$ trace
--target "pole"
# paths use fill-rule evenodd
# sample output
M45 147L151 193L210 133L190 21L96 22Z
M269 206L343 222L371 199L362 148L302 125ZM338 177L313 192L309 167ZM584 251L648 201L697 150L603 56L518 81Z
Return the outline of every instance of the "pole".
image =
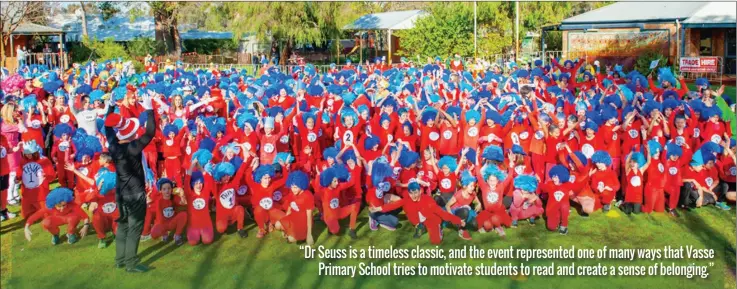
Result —
M474 59L478 58L477 57L477 3L478 2L474 1Z
M516 0L515 3L515 62L519 61L518 60L519 50L519 0Z
M392 34L392 30L388 30L388 57L387 62L390 67L392 63L392 40L391 38Z
M675 57L676 63L680 63L679 44L681 43L680 34L680 24L678 19L676 19L676 55Z
M359 64L360 66L363 62L362 54L363 50L363 33L359 34L359 50L360 48L359 55Z

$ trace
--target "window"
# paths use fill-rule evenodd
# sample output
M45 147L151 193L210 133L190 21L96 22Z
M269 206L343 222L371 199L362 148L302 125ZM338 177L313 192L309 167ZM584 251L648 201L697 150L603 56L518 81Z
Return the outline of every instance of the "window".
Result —
M701 30L700 33L700 47L699 51L701 56L711 56L713 52L712 45L712 35L711 30Z

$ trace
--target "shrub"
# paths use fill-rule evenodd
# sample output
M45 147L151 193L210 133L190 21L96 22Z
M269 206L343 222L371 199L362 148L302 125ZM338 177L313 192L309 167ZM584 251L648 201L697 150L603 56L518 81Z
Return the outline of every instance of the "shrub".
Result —
M664 67L668 65L668 58L662 54L656 51L648 51L638 57L637 61L635 64L635 70L646 76L651 72L650 65L652 61L659 60L658 67ZM657 71L653 72L657 74ZM675 76L676 71L674 71Z

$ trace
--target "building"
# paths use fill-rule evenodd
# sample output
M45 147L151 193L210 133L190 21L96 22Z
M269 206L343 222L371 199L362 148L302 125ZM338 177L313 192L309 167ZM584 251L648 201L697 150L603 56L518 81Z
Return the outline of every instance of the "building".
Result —
M389 63L400 61L400 57L395 54L401 47L400 38L391 33L397 30L412 29L416 20L429 14L421 10L408 10L406 11L394 11L364 15L352 23L342 27L346 30L352 30L360 32L365 31L369 33L369 45L376 51L375 55L387 56Z
M667 56L671 64L676 63L680 57L691 56L714 56L723 59L724 74L735 74L735 35L737 7L736 2L618 2L613 4L563 20L557 28L563 31L563 52L569 57L582 57L587 56L619 63L631 67L638 56L648 51L657 51Z
M18 46L24 47L27 52L24 60L26 64L45 64L50 63L54 66L61 64L65 67L66 59L63 53L58 53L64 51L62 38L64 39L65 32L59 29L33 23L20 23L10 34L11 36L9 41L4 47L5 67L12 71L17 68L18 62L16 50ZM59 43L51 49L56 53L42 53L39 46L41 42L37 40L41 37L46 37L55 38ZM3 27L3 33L8 33L9 27Z

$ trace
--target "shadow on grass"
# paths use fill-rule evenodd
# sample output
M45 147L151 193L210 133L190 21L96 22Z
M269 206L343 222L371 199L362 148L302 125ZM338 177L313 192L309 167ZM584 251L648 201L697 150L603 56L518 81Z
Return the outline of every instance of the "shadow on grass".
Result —
M717 252L722 251L724 254L723 258L724 264L729 270L734 276L736 271L735 264L736 261L735 256L735 248L733 240L727 240L724 236L714 229L699 216L695 211L692 211L681 215L683 216L677 221L691 231L692 235L699 239L708 248L713 249ZM706 207L697 209L695 210L702 210L715 209Z
M25 227L25 222L19 220L15 222L8 225L3 225L5 226L0 227L0 236L10 233Z
M207 279L202 277L209 275L210 271L212 271L214 262L218 259L218 256L221 251L220 248L225 242L213 242L212 244L206 245L197 245L200 246L206 246L208 247L204 255L204 259L199 264L195 273L191 279L190 284L191 284L191 288L196 289L205 288L203 282Z

